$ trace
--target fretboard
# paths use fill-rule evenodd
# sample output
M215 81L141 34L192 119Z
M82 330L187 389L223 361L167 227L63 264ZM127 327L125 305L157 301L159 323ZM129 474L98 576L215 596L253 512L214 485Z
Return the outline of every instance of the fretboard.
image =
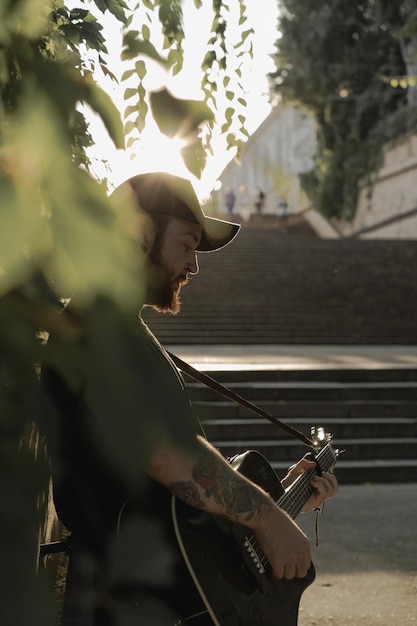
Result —
M310 483L313 476L323 471L327 471L334 466L336 459L336 455L330 444L327 444L315 457L318 465L314 469L304 472L279 499L277 503L282 509L286 511L291 518L295 519L301 511L313 492Z

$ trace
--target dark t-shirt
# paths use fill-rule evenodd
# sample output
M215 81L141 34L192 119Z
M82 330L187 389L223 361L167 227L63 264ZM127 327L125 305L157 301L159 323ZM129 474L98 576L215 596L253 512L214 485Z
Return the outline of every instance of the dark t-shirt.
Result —
M192 447L201 430L194 416L182 377L172 361L146 326L141 322L136 333L123 335L118 359L125 369L114 372L114 390L106 375L100 376L100 363L91 358L88 334L78 339L79 356L68 364L57 361L56 356L66 348L52 337L46 350L42 371L42 381L49 406L43 424L51 460L55 505L59 518L84 546L100 554L110 533L115 530L124 502L138 500L138 506L152 515L165 514L169 496L168 491L148 478L146 472L147 455L162 435L175 445ZM111 361L116 356L110 353L104 356Z

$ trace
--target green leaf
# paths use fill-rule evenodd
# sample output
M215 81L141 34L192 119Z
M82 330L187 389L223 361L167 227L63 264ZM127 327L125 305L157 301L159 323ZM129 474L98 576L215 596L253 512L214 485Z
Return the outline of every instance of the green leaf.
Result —
M94 2L99 9L100 11L104 13L107 9L107 1L105 0L94 0Z
M214 114L204 101L200 101L176 98L165 88L161 90L150 94L150 101L153 115L161 132L171 138L175 136L186 138L188 135L196 133L200 125L204 122L214 120Z
M129 69L131 70L126 70L122 75L121 80L123 81L127 80L133 76L137 74L136 73L135 69Z
M227 121L231 123L232 121L233 116L235 112L234 108L230 107L228 107L225 111L225 117Z
M129 8L127 4L124 0L108 0L108 6L109 10L117 19L123 23L127 22L126 21L126 17L125 10L128 10Z
M126 88L126 89L124 92L124 99L127 100L133 97L137 97L138 93L137 89L133 88Z
M36 222L36 211L25 211L22 195L9 178L0 178L0 194L2 207L0 213L0 234L2 232L0 252L0 295L27 279L33 271L33 266L25 252L29 244L33 242L32 238L37 229ZM33 210L37 200L33 198ZM39 215L40 217L40 207L38 203Z
M241 43L244 43L249 36L254 34L254 32L253 28L251 28L245 31L241 34Z
M183 66L183 54L172 48L169 52L168 57L168 61L170 65L172 68L172 72L174 76L176 75L182 70Z
M139 115L145 119L146 115L148 111L148 106L145 100L141 99L138 103L138 107L137 105Z
M131 115L133 114L137 114L138 110L138 109L137 105L130 105L125 109L124 113L124 117L127 118Z
M204 71L206 71L211 68L216 60L216 54L213 50L209 50L206 54L202 62L201 66Z
M136 123L133 121L129 121L125 124L124 129L126 135L130 134L133 130L136 130Z
M195 176L200 179L203 170L206 164L206 151L202 145L201 141L197 140L197 141L186 146L182 148L180 152L183 159L184 163L189 171Z
M91 107L101 118L109 135L118 149L124 149L124 140L123 127L119 111L108 94L94 83L90 83L86 92L85 100Z
M144 113L136 118L136 127L139 133L142 133L143 129L144 130L146 122L146 113Z
M147 72L145 62L142 60L140 60L136 62L135 67L136 73L138 77L139 77L142 81L145 76Z
M76 293L80 306L89 306L98 296L103 295L112 299L122 309L136 309L141 299L141 283L138 277L140 263L131 240L132 233L124 230L132 227L129 198L119 201L117 208L105 196L101 187L82 170L71 170L65 181L61 177L49 178L47 182L47 191L52 203L50 225L52 230L54 246L49 256L49 271L59 293L66 295Z
M0 49L0 85L4 85L8 83L10 78L9 68L8 63L8 59L5 51L4 51Z
M149 41L140 40L137 38L138 34L136 31L129 31L123 38L123 47L121 55L122 60L136 59L138 55L144 55L156 61L160 64L164 66L168 65L168 61L160 55L153 44Z
M128 7L124 0L93 0L97 6L103 13L107 10L115 16L120 22L125 23L126 21L126 16L125 11Z
M26 38L32 40L44 34L47 28L47 23L44 16L45 4L44 0L23 0L25 1L13 3L1 2L1 12L5 15L0 15L0 19L8 28L9 32L16 31L22 39Z

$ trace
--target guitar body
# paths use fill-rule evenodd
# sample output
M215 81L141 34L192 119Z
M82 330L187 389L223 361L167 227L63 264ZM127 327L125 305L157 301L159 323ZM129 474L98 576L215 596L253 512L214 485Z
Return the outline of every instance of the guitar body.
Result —
M268 565L255 564L259 556L245 546L250 531L246 528L198 511L187 506L173 498L172 505L173 522L178 543L193 583L187 591L194 615L183 615L184 623L191 626L297 626L299 605L302 594L315 578L315 572L313 564L304 579L278 580L268 575ZM270 493L277 502L284 493L279 479L266 459L259 452L249 451L231 460L232 466Z

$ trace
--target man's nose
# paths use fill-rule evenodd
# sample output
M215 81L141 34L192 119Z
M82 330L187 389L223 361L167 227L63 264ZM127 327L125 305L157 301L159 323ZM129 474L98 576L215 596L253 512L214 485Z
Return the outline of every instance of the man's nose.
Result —
M193 255L188 264L188 273L195 275L199 272L199 268L198 261L196 253L193 253Z

